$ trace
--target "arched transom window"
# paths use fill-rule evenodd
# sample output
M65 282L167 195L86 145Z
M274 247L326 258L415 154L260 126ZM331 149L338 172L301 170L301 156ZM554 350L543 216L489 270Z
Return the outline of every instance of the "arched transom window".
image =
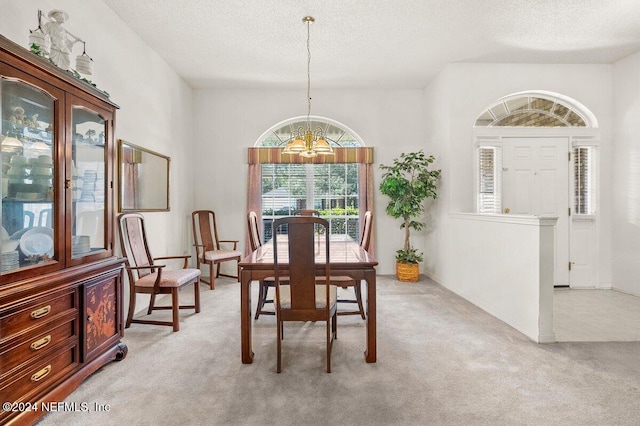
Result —
M478 116L475 122L475 127L597 127L593 122L592 118L583 114L579 105L573 105L569 100L541 92L515 94L500 99Z
M312 130L321 129L326 137L326 139L333 147L359 147L364 146L363 142L351 130L336 122L325 118L313 117L310 121L310 127ZM260 147L283 147L287 140L301 128L306 129L307 125L306 117L299 117L282 122L265 132L257 142L255 146Z

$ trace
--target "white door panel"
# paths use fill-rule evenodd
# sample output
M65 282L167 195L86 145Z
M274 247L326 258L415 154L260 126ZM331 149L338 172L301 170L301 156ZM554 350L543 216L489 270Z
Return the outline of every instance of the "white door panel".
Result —
M540 158L544 160L555 160L559 158L559 153L558 146L552 145L554 146L545 145L540 147Z
M571 285L581 287L592 287L596 286L593 268L595 262L594 258L595 244L594 246L595 234L595 227L593 221L579 221L573 221L571 233L571 258L572 264L571 273Z
M534 176L530 170L513 170L514 182L513 189L509 192L513 192L513 205L511 209L511 214L527 214L531 211L532 207L530 194L533 189L534 181Z
M554 190L557 185L558 179L562 179L558 170L541 170L537 173L538 177L538 182L536 183L540 186L539 203L540 203L537 209L539 215L553 216L558 215L560 210L561 199L566 198L569 194L559 194L557 190Z
M569 150L568 138L504 138L503 143L503 209L504 213L557 216L558 220L555 230L555 285L569 285L569 223L568 219L569 197L569 169L567 154Z

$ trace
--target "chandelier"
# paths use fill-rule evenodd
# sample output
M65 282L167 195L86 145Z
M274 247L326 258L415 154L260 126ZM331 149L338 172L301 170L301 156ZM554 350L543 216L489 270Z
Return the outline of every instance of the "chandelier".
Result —
M306 158L312 158L318 155L333 155L334 153L332 148L328 142L322 129L318 127L314 130L311 129L311 123L310 119L311 107L310 84L310 64L311 60L310 41L310 25L316 20L310 16L305 16L302 21L307 25L307 53L308 57L307 64L307 96L308 108L306 122L306 129L301 127L297 130L297 134L291 136L281 154L297 154Z

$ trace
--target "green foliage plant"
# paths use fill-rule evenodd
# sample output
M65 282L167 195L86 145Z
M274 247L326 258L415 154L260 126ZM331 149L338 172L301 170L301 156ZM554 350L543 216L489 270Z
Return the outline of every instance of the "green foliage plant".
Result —
M433 155L428 156L422 150L406 154L402 153L400 157L394 159L392 165L380 165L383 175L379 188L383 195L387 195L390 199L385 212L391 217L403 220L399 228L404 229L404 245L402 249L396 251L396 258L397 262L416 263L423 261L423 255L411 246L410 233L411 228L418 231L426 226L425 222L419 220L424 210L424 201L428 198L437 199L437 183L441 175L441 170L431 170L432 164L435 160Z
M74 77L92 86L103 93L105 96L110 97L109 93L105 91L98 88L96 84L89 80L81 76L76 70L70 69L65 71ZM53 64L51 60L47 55L40 47L38 44L32 43L30 46L30 51L35 54L48 60Z
M30 46L30 50L35 54L42 57L45 57L45 54L38 44L32 43Z

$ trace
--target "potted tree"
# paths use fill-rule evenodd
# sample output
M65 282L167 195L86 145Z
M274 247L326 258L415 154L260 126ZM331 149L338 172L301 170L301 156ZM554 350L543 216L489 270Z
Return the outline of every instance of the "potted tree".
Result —
M386 213L393 218L398 218L402 220L400 227L404 230L404 245L402 249L396 251L396 275L399 281L418 281L419 273L419 262L423 261L423 254L418 252L411 244L410 237L410 229L421 230L426 224L419 220L424 210L424 201L428 198L437 198L436 185L441 173L441 170L430 170L430 166L435 160L433 155L427 156L422 150L407 154L402 153L400 157L393 160L393 164L388 166L381 163L380 168L384 171L380 185L380 191L389 197L390 201L386 208Z

